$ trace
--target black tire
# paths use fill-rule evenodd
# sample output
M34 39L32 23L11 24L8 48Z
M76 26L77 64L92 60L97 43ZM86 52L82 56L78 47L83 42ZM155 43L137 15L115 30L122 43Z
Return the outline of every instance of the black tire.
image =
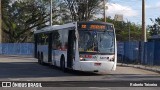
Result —
M43 65L44 65L43 58L43 52L41 55L40 64Z
M65 72L66 71L65 64L65 58L63 57L61 57L60 64L61 70Z

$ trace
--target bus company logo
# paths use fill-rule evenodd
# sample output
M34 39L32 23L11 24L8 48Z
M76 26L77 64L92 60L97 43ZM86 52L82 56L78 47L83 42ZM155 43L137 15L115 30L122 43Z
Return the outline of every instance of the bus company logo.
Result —
M92 55L84 55L84 58L93 58Z
M109 57L100 57L100 59L107 59L108 61Z
M2 82L2 87L11 87L11 82Z
M93 59L97 59L97 56L92 56Z

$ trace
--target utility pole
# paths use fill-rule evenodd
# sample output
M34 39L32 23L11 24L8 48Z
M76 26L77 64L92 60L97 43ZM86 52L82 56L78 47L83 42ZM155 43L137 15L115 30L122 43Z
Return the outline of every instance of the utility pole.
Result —
M88 8L88 2L90 1L87 0L87 15L86 13L87 17L87 22L89 19Z
M128 26L129 32L128 30L129 34L129 43L130 41L130 22L128 22Z
M128 40L130 43L130 23L126 17L127 21L128 29Z
M143 41L146 42L147 42L146 32L145 19L145 0L142 0L142 32L143 36L142 34L143 37Z
M106 22L106 5L105 7L106 3L105 0L103 0L103 3L104 13L103 17L104 15L104 22Z
M50 26L52 26L52 0L50 2Z
M88 7L88 2L90 1L86 0L86 1L82 3L86 5L86 6L85 19L87 22L89 20Z
M2 17L1 4L1 0L0 1L0 43L2 43Z

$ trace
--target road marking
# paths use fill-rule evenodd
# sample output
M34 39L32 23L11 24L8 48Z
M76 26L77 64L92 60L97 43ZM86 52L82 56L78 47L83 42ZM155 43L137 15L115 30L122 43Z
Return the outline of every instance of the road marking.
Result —
M90 87L88 88L95 89L101 89L110 90L112 89L107 88L95 87Z
M17 81L21 79L18 78L7 78L10 80Z

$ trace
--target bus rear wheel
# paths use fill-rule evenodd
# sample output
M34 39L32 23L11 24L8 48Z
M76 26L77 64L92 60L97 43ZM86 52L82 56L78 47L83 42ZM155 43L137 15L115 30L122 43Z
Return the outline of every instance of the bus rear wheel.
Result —
M60 61L60 64L61 70L65 72L66 71L65 64L65 60L63 56Z
M40 63L42 65L44 65L43 58L43 54L41 54Z

